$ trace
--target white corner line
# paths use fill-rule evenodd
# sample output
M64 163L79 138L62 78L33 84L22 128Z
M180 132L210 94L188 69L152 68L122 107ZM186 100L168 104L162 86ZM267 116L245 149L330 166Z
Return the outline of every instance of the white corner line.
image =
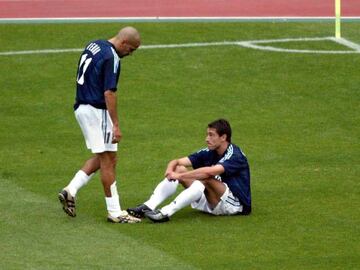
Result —
M334 37L315 37L311 38L290 38L282 39L260 40L246 41L238 42L238 45L243 47L250 48L258 50L266 51L279 52L296 53L315 54L353 54L360 53L360 45L357 44L350 41L345 40L339 41ZM317 41L322 41L326 40L333 41L339 43L353 50L320 50L294 49L280 48L267 45L260 45L263 44L277 43L288 42L297 42L302 41L300 42Z
M354 50L360 53L360 45L351 41L348 40L344 38L338 38L332 37L331 39L335 42L345 46Z

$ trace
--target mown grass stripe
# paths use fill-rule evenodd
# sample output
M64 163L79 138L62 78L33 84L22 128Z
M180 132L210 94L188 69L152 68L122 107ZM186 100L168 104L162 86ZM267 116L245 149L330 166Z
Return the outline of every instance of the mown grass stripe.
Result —
M50 196L53 200L20 187L10 180L0 178L0 207L1 211L0 234L1 241L6 247L0 256L0 269L16 269L22 267L26 269L62 269L72 267L79 269L159 269L165 266L168 269L197 269L192 266L181 261L167 253L125 234L121 228L133 226L134 230L139 230L139 226L146 226L150 224L111 224L106 222L105 215L103 222L99 222L83 214L75 218L68 217L62 212L61 207L57 200L56 192ZM37 258L42 258L41 262ZM33 247L36 242L36 248Z

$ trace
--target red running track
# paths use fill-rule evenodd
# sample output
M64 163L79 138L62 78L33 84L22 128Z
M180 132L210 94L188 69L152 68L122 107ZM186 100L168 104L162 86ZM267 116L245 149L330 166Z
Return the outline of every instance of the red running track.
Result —
M333 17L335 13L335 0L126 0L26 0L0 0L0 18L60 18L77 17L81 18L96 17L114 17L118 18L125 17ZM360 17L360 0L342 0L342 16L356 17Z

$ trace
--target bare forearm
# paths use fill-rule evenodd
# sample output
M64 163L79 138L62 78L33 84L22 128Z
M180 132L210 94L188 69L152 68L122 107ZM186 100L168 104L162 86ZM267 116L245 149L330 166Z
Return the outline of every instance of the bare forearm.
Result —
M185 180L192 180L196 179L198 180L202 180L210 178L215 178L216 175L220 175L224 172L224 168L223 166L218 164L213 166L199 168L191 171L189 171L177 173L172 174L171 177L174 179Z
M179 179L186 180L191 180L196 179L201 180L209 178L216 176L212 174L208 168L209 167L203 167L205 168L201 168L194 170L182 173L179 174Z
M121 130L120 130L117 112L117 104L116 93L112 91L108 90L104 92L105 98L105 100L107 108L108 111L113 124L112 131L112 143L117 143L121 140L122 136Z
M111 91L106 91L105 94L105 100L108 112L113 123L113 125L118 127L119 125L117 110L117 102L116 93Z

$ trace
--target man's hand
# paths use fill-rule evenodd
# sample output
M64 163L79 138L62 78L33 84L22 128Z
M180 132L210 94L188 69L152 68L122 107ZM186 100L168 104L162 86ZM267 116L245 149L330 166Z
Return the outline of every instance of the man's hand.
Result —
M113 135L112 142L113 144L117 143L121 140L122 136L121 130L120 130L118 126L113 126Z
M168 172L170 173L166 174L166 176L169 181L173 181L181 179L180 178L180 174L172 171L173 172Z
M166 170L164 176L169 179L169 177L168 177L172 172L173 174L174 170L170 168L166 168L168 169Z

